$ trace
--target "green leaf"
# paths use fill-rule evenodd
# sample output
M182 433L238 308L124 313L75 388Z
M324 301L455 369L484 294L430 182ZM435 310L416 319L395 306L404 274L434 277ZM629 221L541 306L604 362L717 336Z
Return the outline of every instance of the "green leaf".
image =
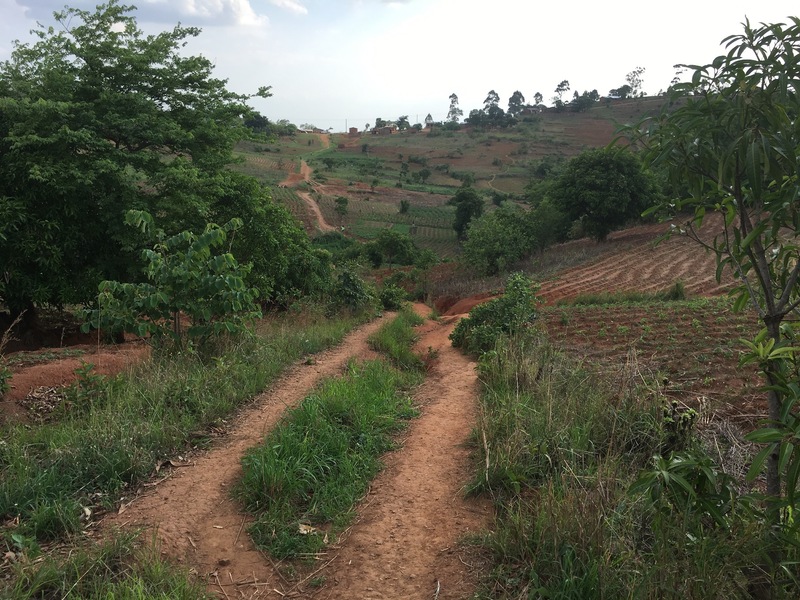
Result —
M784 433L781 429L773 428L763 428L751 432L745 435L746 440L756 443L766 443L770 444L779 442L784 438Z
M760 474L763 471L765 463L768 457L774 451L774 445L768 445L761 449L755 456L746 476L746 481L751 482L755 480Z

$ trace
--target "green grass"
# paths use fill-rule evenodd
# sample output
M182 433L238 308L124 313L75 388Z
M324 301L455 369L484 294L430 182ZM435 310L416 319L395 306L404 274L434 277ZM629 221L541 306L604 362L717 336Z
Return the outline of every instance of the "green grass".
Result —
M762 551L766 526L757 508L711 458L720 456L721 447L712 447L709 455L688 430L677 431L674 419L667 419L657 387L632 368L606 368L602 374L590 372L574 359L553 349L542 334L506 339L480 360L480 375L485 387L476 439L479 455L472 490L492 497L497 514L492 529L480 541L493 562L478 598L748 598L748 579L766 559ZM775 598L796 598L797 584L796 549L786 545L785 563L775 590ZM721 516L717 523L711 509Z
M396 318L381 327L378 331L371 335L368 341L372 348L386 355L399 369L418 370L423 367L423 359L411 349L417 338L413 328L423 323L424 319L415 313L409 306L405 306L400 312Z
M370 481L381 468L380 455L394 447L393 434L403 428L406 421L415 415L408 392L422 378L418 371L399 370L381 359L360 364L351 363L345 376L329 380L287 415L269 435L261 447L251 450L243 460L244 476L235 494L257 518L249 530L256 545L278 558L295 558L319 552L350 521L354 504L366 491ZM395 343L386 343L387 336L395 336L396 342L409 348L414 336L410 326L417 321L404 312L377 337L397 356Z
M13 535L31 545L75 534L81 526L82 507L112 507L120 494L148 478L155 463L203 440L202 432L232 413L237 406L261 390L287 366L305 354L316 352L337 342L357 323L356 319L331 319L322 314L299 313L277 317L263 324L257 338L238 342L211 360L194 355L158 356L134 369L132 373L106 379L86 373L59 410L60 418L37 427L4 426L0 434L0 523L19 517L19 525L0 527L0 548L14 545Z
M618 292L603 292L579 295L572 299L558 302L559 306L568 305L581 306L604 305L635 304L643 303L662 302L683 301L688 298L683 283L678 281L671 287L658 293L648 293L631 290Z
M191 600L210 599L214 597L205 591L205 585L187 572L164 562L159 555L156 545L148 545L140 548L133 535L121 533L103 544L83 546L73 550L66 559L49 557L35 563L24 561L16 564L11 570L10 584L5 588L0 583L0 594L9 600L28 600L43 598L59 598L90 599L99 598L123 600L148 600L156 598L175 600Z

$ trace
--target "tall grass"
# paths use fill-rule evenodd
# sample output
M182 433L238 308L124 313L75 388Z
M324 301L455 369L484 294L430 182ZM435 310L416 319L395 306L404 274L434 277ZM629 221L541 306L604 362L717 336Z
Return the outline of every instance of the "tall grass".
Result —
M380 455L394 447L393 436L415 413L407 391L421 379L416 363L409 365L413 370L399 370L381 359L358 364L352 363L343 377L328 380L296 409L290 412L268 436L263 445L249 452L243 460L244 477L235 494L257 518L249 530L256 544L278 558L292 558L317 552L350 521L354 504L366 491L370 481L381 468ZM406 363L406 352L396 351L402 346L409 350L414 337L411 331L412 313L405 311L377 337L399 362Z
M211 359L194 354L156 355L127 373L106 380L84 369L82 380L74 387L52 422L35 427L7 426L2 429L0 440L0 521L18 519L14 528L0 528L0 548L12 546L12 535L35 541L58 539L79 530L84 507L111 507L124 490L136 485L150 475L155 464L193 445L202 444L206 431L263 388L297 358L336 343L358 322L355 318L331 319L321 313L313 315L280 316L261 325L258 337L236 342Z
M100 598L122 600L146 600L157 598L176 600L196 600L214 598L206 592L204 584L187 573L163 561L159 555L156 545L137 546L133 534L121 534L97 547L83 547L71 552L69 557L62 561L47 557L36 569L21 563L14 568L11 583L4 589L0 584L0 592L3 598L18 600L49 598Z
M423 368L423 359L411 349L417 338L413 328L423 323L424 319L415 313L410 306L405 306L399 313L397 317L384 325L376 332L370 336L368 342L373 349L386 355L398 368L408 370L419 369Z
M661 397L631 365L601 377L584 370L581 364L554 350L541 335L504 339L480 360L481 378L485 386L477 435L481 456L472 491L492 495L497 513L496 525L483 541L495 560L481 596L488 598L749 598L748 583L765 559L761 551L764 529L757 508L732 491L732 482L689 435L677 440L664 416ZM797 585L791 579L796 568L788 564L784 581L775 588L776 598L796 597Z
M671 287L659 292L651 293L633 290L614 292L603 292L579 295L572 299L560 301L558 305L572 305L579 306L627 304L682 301L687 299L687 294L683 282L677 281Z

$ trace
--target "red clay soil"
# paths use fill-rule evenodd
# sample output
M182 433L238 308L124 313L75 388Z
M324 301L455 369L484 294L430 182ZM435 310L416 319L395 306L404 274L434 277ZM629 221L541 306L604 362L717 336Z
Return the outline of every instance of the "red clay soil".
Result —
M461 556L458 543L461 535L487 528L490 510L484 502L463 499L463 487L470 477L469 449L465 446L476 416L477 382L473 363L452 348L447 337L453 326L429 321L421 331L420 348L431 348L440 353L416 398L422 416L412 422L400 449L385 457L386 466L359 507L357 522L324 556L319 566L300 579L288 580L269 558L254 548L245 530L249 521L229 493L241 474L240 460L246 451L261 441L289 407L297 404L324 378L341 374L350 358L366 359L373 356L365 341L390 315L352 333L341 346L319 355L314 365L298 364L242 413L220 446L197 456L158 479L122 505L120 513L106 518L101 529L107 534L124 527L145 527L154 531L163 555L192 567L221 598L317 597L322 598L430 598L438 590L438 598L469 598L474 588L474 571ZM319 583L324 578L323 587L311 588L309 582ZM420 304L418 311L430 310Z
M716 296L724 293L732 286L729 276L719 285L715 279L716 262L713 254L704 250L697 242L678 235L657 244L658 237L668 229L663 223L636 227L612 234L609 239L616 242L616 249L609 253L602 253L602 242L594 245L600 255L598 259L560 273L557 277L544 282L539 293L544 300L550 303L584 294L627 291L654 292L662 291L681 281L690 295Z
M11 389L0 400L0 424L10 421L26 423L29 419L26 409L21 404L30 393L42 387L58 388L68 385L77 379L75 371L87 363L94 365L93 373L104 375L116 375L148 355L149 347L141 342L130 342L120 345L81 345L71 346L69 350L84 352L80 357L70 357L25 367L12 368Z

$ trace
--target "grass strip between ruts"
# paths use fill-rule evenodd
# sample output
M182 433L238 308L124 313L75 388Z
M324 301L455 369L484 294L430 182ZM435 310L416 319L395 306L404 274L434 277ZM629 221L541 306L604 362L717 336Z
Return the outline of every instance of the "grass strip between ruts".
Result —
M361 363L351 362L344 376L328 380L287 415L267 437L263 445L250 451L243 460L244 476L235 493L256 517L250 532L256 544L277 558L292 558L317 552L351 520L355 503L366 491L371 480L381 468L380 455L396 446L393 437L416 414L408 391L420 382L421 374L416 364L411 370L400 370L383 360L373 360ZM393 336L410 349L414 336L410 333L412 318L402 313L395 321L386 325L377 337Z

